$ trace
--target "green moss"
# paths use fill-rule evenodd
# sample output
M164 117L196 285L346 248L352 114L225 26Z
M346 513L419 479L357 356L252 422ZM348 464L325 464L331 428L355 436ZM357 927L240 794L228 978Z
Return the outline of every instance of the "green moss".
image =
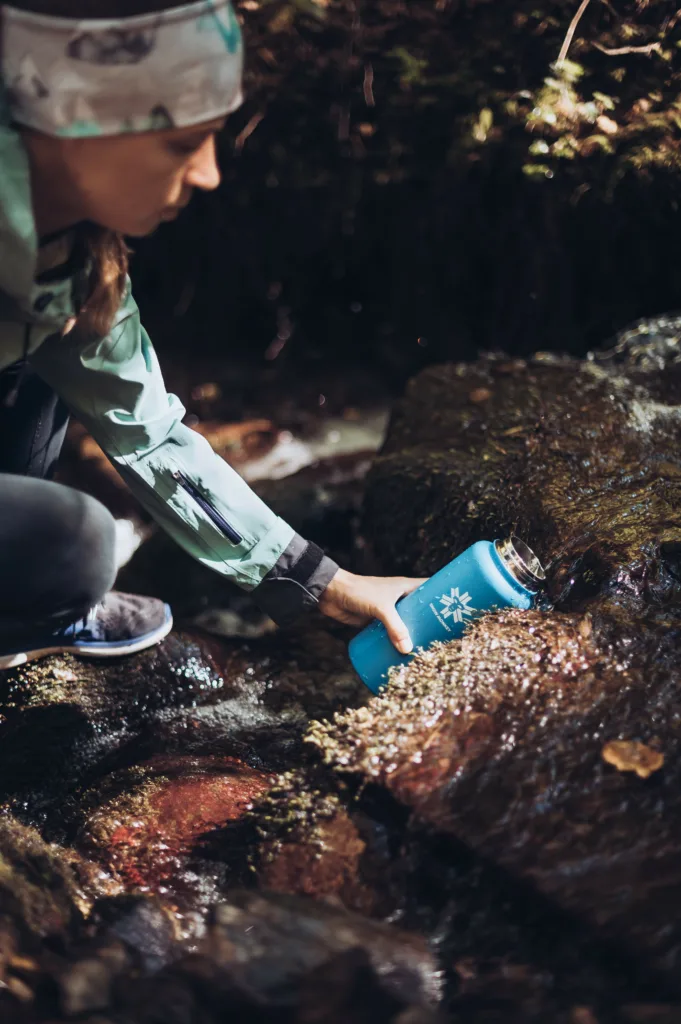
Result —
M344 788L342 784L338 783L338 791L333 791L333 785L326 777L300 769L296 769L277 776L272 787L263 798L256 803L248 815L261 841L261 851L253 853L252 864L262 855L267 860L274 860L282 846L289 843L302 843L314 854L321 855L325 848L325 838L323 823L332 820L344 807L340 794Z
M303 104L309 96L330 91L347 108L347 124L337 135L341 146L359 135L359 124L367 119L380 128L369 145L362 135L362 157L389 181L417 173L429 150L427 133L418 143L416 128L420 113L429 106L438 112L438 130L453 163L493 159L500 150L509 163L541 178L565 175L576 181L610 183L615 173L678 169L681 163L677 132L680 75L674 55L681 42L681 28L673 0L647 5L628 0L618 6L592 3L583 13L566 48L576 5L566 0L516 0L512 3L433 4L430 0L383 0L358 16L355 6L344 0L278 0L255 9L252 3L244 4L245 25L252 55L250 66L251 85L272 99L285 82L290 98ZM296 160L295 143L287 159L288 169L313 180L318 170ZM548 147L539 156L531 145L539 134Z
M0 917L11 920L19 932L37 937L69 932L88 910L95 898L120 892L119 887L100 869L69 848L45 842L37 830L21 824L6 812L0 819Z
M550 596L562 608L582 607L585 600L598 596L640 610L645 606L674 604L678 585L673 549L681 540L681 467L677 455L681 438L681 362L678 357L681 328L672 319L667 327L643 324L616 356L606 354L585 363L567 357L538 355L527 363L490 355L474 364L440 366L424 371L411 385L393 417L387 441L369 476L365 518L367 530L386 570L430 575L472 542L516 531L533 546L549 569ZM667 369L658 375L660 360Z

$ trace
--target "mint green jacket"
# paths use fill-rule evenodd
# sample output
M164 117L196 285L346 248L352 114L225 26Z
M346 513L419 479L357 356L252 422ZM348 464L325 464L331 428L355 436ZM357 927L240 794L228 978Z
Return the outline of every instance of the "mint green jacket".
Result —
M38 245L31 201L28 158L19 134L10 124L0 85L0 371L27 357L32 368L54 389L97 441L150 515L194 558L248 590L256 589L259 602L278 622L289 620L302 608L314 605L338 567L298 535L261 500L201 436L181 423L185 411L178 398L166 392L156 355L141 321L130 287L108 335L84 341L77 330L63 335L64 324L75 314L71 277L41 285L36 280Z

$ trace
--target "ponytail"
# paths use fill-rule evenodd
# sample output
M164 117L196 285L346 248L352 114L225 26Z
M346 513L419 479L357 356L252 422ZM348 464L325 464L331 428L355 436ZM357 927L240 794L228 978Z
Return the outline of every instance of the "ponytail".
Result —
M93 224L87 224L82 227L83 237L90 269L87 293L76 323L76 328L90 334L105 336L110 330L115 316L125 293L129 260L129 250L122 235Z

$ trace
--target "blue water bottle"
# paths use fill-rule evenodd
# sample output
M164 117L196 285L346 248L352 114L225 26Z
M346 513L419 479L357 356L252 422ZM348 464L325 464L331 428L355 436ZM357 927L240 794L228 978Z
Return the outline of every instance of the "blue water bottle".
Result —
M461 636L467 624L494 608L512 607L526 609L531 607L546 578L541 564L530 548L515 536L504 540L476 542L418 588L397 603L399 613L409 630L415 650L426 648L435 641L448 641ZM369 689L376 693L385 685L389 668L407 663L412 655L400 655L391 642L382 623L374 621L350 642L349 651L352 664Z

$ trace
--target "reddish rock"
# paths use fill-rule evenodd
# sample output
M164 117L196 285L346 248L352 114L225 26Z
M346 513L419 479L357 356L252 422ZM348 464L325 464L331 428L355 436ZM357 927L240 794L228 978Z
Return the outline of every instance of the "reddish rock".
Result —
M111 777L94 793L86 794L85 799L97 804L81 831L79 844L101 860L126 887L174 895L187 889L186 868L193 856L200 856L201 838L214 830L241 819L270 784L268 776L231 757L178 757L159 758Z
M303 629L278 633L254 643L224 640L198 633L174 631L162 644L126 659L80 661L68 656L46 659L0 675L0 768L0 800L33 814L50 815L57 829L62 828L67 813L69 830L77 831L82 821L81 810L73 796L87 779L98 778L112 769L99 767L105 757L108 764L144 764L152 758L168 754L234 757L254 765L266 756L273 768L294 759L308 721L365 699L368 692L351 670L340 626L307 620Z
M264 888L276 892L322 896L336 895L347 905L356 909L372 900L359 881L360 861L366 847L355 826L345 811L339 811L332 819L317 824L314 840L281 842L275 840L264 843L261 848L262 862L258 875L259 884Z
M379 896L377 889L370 884L373 847L337 793L330 792L321 776L303 770L280 774L262 800L255 805L251 818L261 842L251 856L259 888L275 892L338 899L348 908L368 914L377 912Z

